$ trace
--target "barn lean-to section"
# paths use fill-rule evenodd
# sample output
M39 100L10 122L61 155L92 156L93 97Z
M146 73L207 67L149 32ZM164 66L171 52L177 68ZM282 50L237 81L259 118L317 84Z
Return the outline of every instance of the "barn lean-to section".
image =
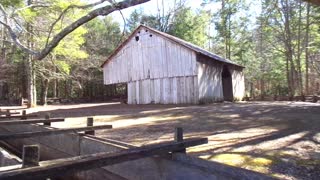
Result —
M177 38L150 28L140 25L132 34L108 59L102 66L104 69L104 84L110 84L127 83L127 100L128 104L192 104L214 102L226 100L232 101L233 99L242 100L244 93L244 80L241 66L237 65L231 61L223 59L194 45ZM230 87L224 86L223 67L227 67L230 76ZM227 98L225 92L226 87L232 95ZM243 82L235 82L239 80Z
M208 60L208 58L204 56L200 55L197 58L198 74L198 78L199 98L199 102L202 103L206 103L223 101L224 99L222 86L221 81L222 63L217 62Z

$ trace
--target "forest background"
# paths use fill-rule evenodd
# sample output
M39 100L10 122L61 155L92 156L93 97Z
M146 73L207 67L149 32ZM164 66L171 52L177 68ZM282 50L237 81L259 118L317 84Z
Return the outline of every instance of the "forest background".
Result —
M26 49L40 49L47 46L53 38L72 23L92 10L98 8L103 5L91 6L88 1L74 0L0 0L1 8L0 21L11 20L11 32L4 24L0 24L0 104L8 104L17 103L22 98L28 98L30 107L39 104L47 104L47 98L62 99L66 101L81 102L104 100L125 95L125 89L123 85L103 85L103 74L100 66L114 49L139 25L143 24L186 40L223 57L235 61L245 67L246 96L258 99L262 99L267 96L295 96L316 95L320 93L320 7L300 0L277 0L273 1L265 0L255 1L251 0L205 0L201 1L181 0L152 0L141 6L134 6L123 12L117 11L107 16L100 16L79 27L74 31L63 38L54 49L37 61L12 38L12 32L19 37L20 42L26 44Z

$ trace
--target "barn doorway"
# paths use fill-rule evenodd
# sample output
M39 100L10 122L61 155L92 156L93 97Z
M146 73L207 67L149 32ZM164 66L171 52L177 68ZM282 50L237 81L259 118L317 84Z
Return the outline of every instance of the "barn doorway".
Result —
M126 83L121 83L117 84L113 84L107 85L105 87L104 100L113 101L118 101L122 103L127 103L127 96L128 84Z
M227 66L225 65L223 66L222 77L222 81L223 93L224 101L233 101L233 94L232 81L232 77L230 72Z

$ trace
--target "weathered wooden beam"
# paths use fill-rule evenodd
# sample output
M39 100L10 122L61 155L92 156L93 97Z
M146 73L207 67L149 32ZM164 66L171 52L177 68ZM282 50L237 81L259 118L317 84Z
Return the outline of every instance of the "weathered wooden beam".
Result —
M59 122L63 122L64 120L64 118L53 118L51 119L36 119L20 120L12 120L0 121L0 126L3 125L10 125L25 124L40 123L44 123Z
M37 117L39 116L34 114L30 114L25 116L21 115L9 116L0 116L0 120L5 119L24 119L33 117Z
M24 107L20 107L18 108L3 108L5 109L1 108L0 107L0 111L5 112L3 111L11 110L9 111L23 110L28 108Z
M20 112L0 112L0 115L5 115L9 114L12 115L16 114L20 114Z
M192 139L187 139L180 142L166 142L144 146L127 150L124 150L113 153L100 153L94 154L63 159L59 159L55 160L41 162L39 167L33 167L22 169L18 169L0 173L0 180L15 180L42 179L59 177L78 172L115 164L147 157L164 154L170 152L178 151L182 149L207 143L209 139L205 138L194 138Z
M17 139L35 137L42 136L46 136L55 135L73 132L89 131L103 129L111 129L112 127L112 125L103 125L99 126L85 127L72 128L56 129L52 129L45 131L24 132L16 133L12 133L0 134L0 140Z

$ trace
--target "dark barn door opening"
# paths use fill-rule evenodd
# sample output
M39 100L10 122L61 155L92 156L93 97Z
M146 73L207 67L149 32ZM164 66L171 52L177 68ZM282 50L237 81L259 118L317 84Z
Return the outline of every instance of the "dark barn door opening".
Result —
M233 101L233 94L232 81L232 77L230 72L227 66L223 66L222 77L222 83L223 91L224 101Z

